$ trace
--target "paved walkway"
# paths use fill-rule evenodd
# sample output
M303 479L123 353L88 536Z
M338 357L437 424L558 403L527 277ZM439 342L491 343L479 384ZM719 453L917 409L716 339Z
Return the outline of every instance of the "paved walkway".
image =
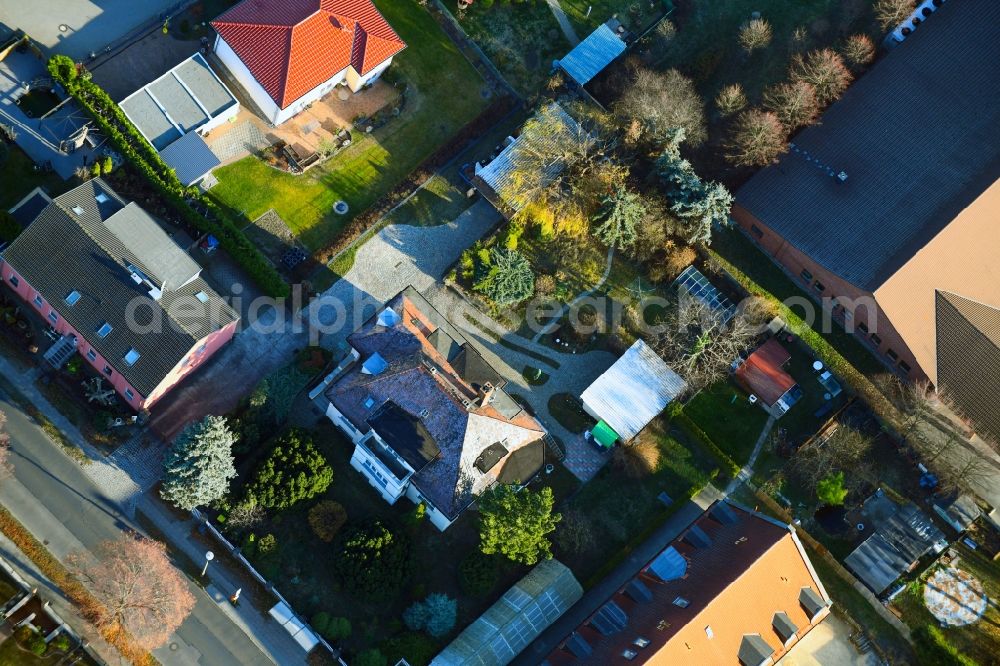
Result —
M546 0L562 31L571 45L575 47L580 41L572 24L563 10L558 0Z
M722 499L725 495L712 485L708 485L702 491L686 502L647 540L635 548L622 563L596 585L585 592L584 596L523 651L512 663L516 666L536 666L567 636L588 618L647 563L699 517L714 501Z
M728 495L734 492L738 486L750 479L753 474L753 468L758 457L771 432L776 420L774 416L769 416L760 434L750 457L748 461L735 478L730 481L726 488L725 493Z
M612 267L615 248L612 245L608 250L606 263L606 267L600 279L592 288L581 293L571 302L565 305L551 318L550 322L540 329L532 339L534 343L537 342L556 325L566 312L570 311L571 309L584 299L590 296L604 285L610 273Z
M209 146L212 152L225 164L241 159L252 153L256 153L270 145L270 142L253 121L243 120L214 140L210 135Z

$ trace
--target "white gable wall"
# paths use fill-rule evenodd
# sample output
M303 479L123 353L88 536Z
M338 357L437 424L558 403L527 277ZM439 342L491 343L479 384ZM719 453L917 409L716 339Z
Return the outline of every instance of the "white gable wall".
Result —
M264 119L273 124L277 124L275 121L281 109L258 82L236 53L232 49L224 39L217 35L214 52L230 73L240 84L264 115Z

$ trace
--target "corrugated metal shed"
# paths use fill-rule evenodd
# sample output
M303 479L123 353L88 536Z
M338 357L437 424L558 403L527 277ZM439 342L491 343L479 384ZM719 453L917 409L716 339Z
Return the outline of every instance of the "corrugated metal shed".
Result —
M643 341L638 339L620 359L585 390L581 396L585 409L596 418L604 420L627 442L633 438L674 399L686 389L686 383Z
M551 559L540 563L434 658L431 666L504 666L511 661L541 633L582 597L583 589L569 569L557 560Z
M562 60L558 61L558 66L575 81L581 85L585 84L598 74L616 58L626 50L626 44L613 29L606 24L602 24L586 38L570 51Z

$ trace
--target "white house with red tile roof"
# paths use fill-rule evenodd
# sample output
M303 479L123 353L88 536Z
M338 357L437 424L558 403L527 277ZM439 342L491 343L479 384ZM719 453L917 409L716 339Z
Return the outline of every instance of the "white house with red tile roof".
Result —
M217 33L215 53L231 74L243 87L272 125L279 125L328 93L337 85L343 83L355 92L377 79L406 45L369 0L244 0L211 22Z

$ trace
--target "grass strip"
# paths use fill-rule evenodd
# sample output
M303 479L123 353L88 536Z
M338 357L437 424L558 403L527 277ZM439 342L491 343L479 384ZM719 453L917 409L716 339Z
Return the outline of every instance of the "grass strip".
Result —
M56 585L80 610L84 618L98 626L101 635L108 643L116 648L128 661L136 666L153 666L158 663L148 652L134 644L131 638L120 626L114 625L101 626L99 621L105 610L100 601L89 592L37 538L4 507L0 505L0 531L9 539L32 561L42 574Z
M89 465L92 461L82 449L68 439L65 434L12 383L0 374L0 388L17 404L19 408L33 420L53 442L60 446L66 454L81 465Z
M714 455L722 465L731 478L736 479L742 468L706 434L689 416L682 411L672 416L672 422L683 430L685 434Z

